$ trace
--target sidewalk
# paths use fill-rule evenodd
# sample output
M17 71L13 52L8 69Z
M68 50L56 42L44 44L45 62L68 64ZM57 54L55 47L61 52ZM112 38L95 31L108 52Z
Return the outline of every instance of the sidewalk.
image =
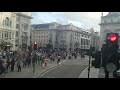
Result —
M56 61L54 62L49 61L48 65L46 66L47 67L36 64L35 68L35 72L33 75L33 67L32 66L28 67L28 66L24 68L23 67L21 72L17 72L17 67L15 67L15 71L13 72L9 71L8 73L0 75L0 78L37 78L37 76L38 76L45 71L49 69L58 65ZM61 62L63 61L65 60L61 60Z
M90 70L89 78L98 78L99 74L99 69L97 69L93 67L91 67ZM87 68L83 70L84 71L80 74L79 78L88 78L88 66Z

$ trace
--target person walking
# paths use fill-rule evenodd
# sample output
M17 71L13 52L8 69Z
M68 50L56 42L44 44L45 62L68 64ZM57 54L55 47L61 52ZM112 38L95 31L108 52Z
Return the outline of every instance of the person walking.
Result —
M25 54L23 54L22 59L23 67L27 66L26 65L26 58Z
M41 58L41 67L43 65L44 61L44 55L42 53Z
M28 68L31 64L31 54L29 52L27 58L28 64Z
M38 54L38 63L40 66L41 56L40 51Z
M48 62L48 57L46 56L44 60L45 68L47 66Z
M4 61L0 58L0 76L4 71L4 64L3 66Z
M61 56L59 54L57 63L59 64L61 59Z
M16 59L18 60L16 60L17 62L18 73L20 71L21 73L21 62L22 64L21 59L21 55L19 53Z
M6 63L7 65L6 69L8 73L8 69L10 68L10 64L11 60L10 62L10 56L8 56L7 59Z
M35 71L35 65L37 57L37 55L35 51L32 53L32 60L33 70L33 74Z
M14 71L15 62L15 58L12 58L11 65L11 71Z

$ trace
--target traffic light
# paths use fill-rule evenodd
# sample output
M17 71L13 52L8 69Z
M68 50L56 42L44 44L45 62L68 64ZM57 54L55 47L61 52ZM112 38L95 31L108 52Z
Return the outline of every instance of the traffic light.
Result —
M119 63L118 50L119 46L118 45L118 41L119 37L118 33L107 33L106 41L106 45L104 49L103 56L103 61L102 59L104 67L107 72L114 72L119 69Z
M34 42L34 50L37 50L37 44L38 43Z

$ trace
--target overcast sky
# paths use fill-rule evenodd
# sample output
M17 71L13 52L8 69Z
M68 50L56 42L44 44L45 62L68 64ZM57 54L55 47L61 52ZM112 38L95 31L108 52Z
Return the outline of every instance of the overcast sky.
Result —
M100 31L100 27L99 25L101 17L101 14L102 12L33 12L32 15L33 19L32 20L32 24L38 24L45 23L56 22L62 24L67 24L72 23L72 24L85 29L89 29L93 27L95 30L96 31ZM103 15L104 16L108 14L108 12L103 12Z

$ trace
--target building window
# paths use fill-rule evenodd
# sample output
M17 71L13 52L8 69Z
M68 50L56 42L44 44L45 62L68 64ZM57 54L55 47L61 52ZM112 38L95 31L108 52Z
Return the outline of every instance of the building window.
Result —
M18 37L18 31L16 31L16 37Z
M40 37L43 38L43 36Z
M12 33L12 40L14 37L14 33Z
M28 30L28 24L25 24L24 26L24 30Z
M22 23L22 29L24 29L24 25Z
M16 29L19 29L19 24L16 24Z
M3 28L5 24L5 23L4 19L3 22Z
M4 36L4 32L2 32L2 39Z
M4 37L8 36L6 34L6 30L5 32L4 35L5 33Z
M6 32L6 36L8 39L8 32Z
M6 25L8 28L10 20L9 19L7 16L5 22L6 20Z
M45 39L45 36L44 37Z
M1 37L1 31L0 33L0 39Z
M10 21L10 27L12 27L12 21Z
M17 17L17 22L19 22L19 17Z
M11 33L10 31L9 35L10 41L11 39Z

